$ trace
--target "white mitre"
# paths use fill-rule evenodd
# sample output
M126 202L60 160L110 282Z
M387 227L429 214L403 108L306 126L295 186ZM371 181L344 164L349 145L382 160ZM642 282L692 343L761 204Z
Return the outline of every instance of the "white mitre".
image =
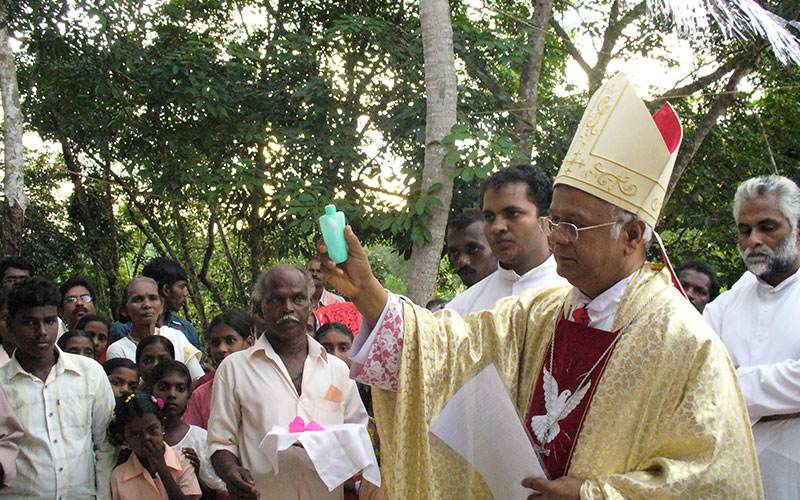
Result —
M601 86L592 97L585 111L566 156L553 185L565 184L586 192L637 215L654 228L659 216L683 134L679 118L673 108L668 103L652 117L625 74L620 73Z

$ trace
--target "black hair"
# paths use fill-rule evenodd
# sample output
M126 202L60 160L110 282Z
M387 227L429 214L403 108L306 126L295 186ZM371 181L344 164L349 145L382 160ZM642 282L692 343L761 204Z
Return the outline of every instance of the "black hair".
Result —
M141 357L145 348L146 348L153 344L159 343L170 353L174 361L175 358L175 351L173 343L165 337L158 335L151 335L143 339L138 343L136 351L135 358L137 365L141 362Z
M6 307L7 303L7 295L1 291L0 292L0 310L1 310Z
M122 357L118 358L113 358L108 360L102 365L105 372L109 377L115 369L120 368L126 368L134 371L138 374L138 368L136 364L131 360L127 358Z
M61 302L61 295L58 289L53 282L45 278L35 276L16 283L8 295L8 316L9 320L13 320L18 312L22 309L46 306L53 306L58 307Z
M428 301L428 302L425 306L425 308L429 310L433 307L439 306L440 305L444 305L448 304L449 301L445 299L439 298L435 298Z
M95 314L91 314L82 317L76 325L76 329L81 330L89 323L94 322L98 322L104 324L110 332L111 325L109 321L105 316Z
M178 281L184 280L188 280L187 274L183 267L176 261L163 257L158 257L151 260L142 270L142 275L154 279L157 283L160 294L164 285L171 286Z
M498 190L511 183L524 183L528 186L527 193L528 199L536 206L539 216L548 215L553 193L553 178L538 167L526 164L503 168L483 180L480 187L480 201L482 206L486 190Z
M0 279L4 278L7 270L11 268L14 268L28 271L32 275L34 271L33 265L23 258L18 256L9 256L0 261Z
M92 339L90 335L79 329L71 329L66 332L59 337L57 341L58 347L65 352L67 343L72 339L81 337L88 339L91 343L93 351L94 349L94 344Z
M133 284L139 281L146 281L154 284L158 290L158 284L153 278L142 276L136 276L127 282L123 289L119 309L120 315L125 317L129 322L130 320L124 312L130 297L130 289Z
M163 426L165 418L157 401L150 393L142 391L136 391L120 399L117 403L114 411L114 415L109 425L108 432L109 441L114 445L120 445L124 444L124 430L126 425L135 418L141 417L151 414L156 416Z
M167 360L157 364L153 369L149 375L148 380L145 381L147 390L152 393L157 382L170 374L177 374L185 378L189 398L191 395L191 388L192 380L191 375L186 365L180 362L172 360Z
M317 330L314 336L315 340L319 341L328 331L333 330L337 330L346 335L352 342L354 338L353 332L345 324L338 322L329 322L320 326Z
M81 286L85 287L88 291L90 296L94 299L95 295L95 291L93 286L91 282L86 278L82 277L74 277L69 279L59 287L60 292L62 297L62 301L67 292L74 287ZM63 301L61 305L63 306Z
M241 309L229 309L218 315L213 318L208 327L206 337L210 337L210 332L216 327L223 324L231 328L244 340L250 337L254 337L255 326L249 313Z
M715 272L707 263L701 260L690 260L685 262L684 262L675 267L675 275L678 276L680 272L689 269L694 270L709 277L710 282L709 291L709 302L714 300L719 295L720 289L720 285Z
M464 230L471 225L477 222L483 222L484 219L482 211L478 209L470 209L451 218L451 219L447 225L446 232L448 232L452 229L459 230Z

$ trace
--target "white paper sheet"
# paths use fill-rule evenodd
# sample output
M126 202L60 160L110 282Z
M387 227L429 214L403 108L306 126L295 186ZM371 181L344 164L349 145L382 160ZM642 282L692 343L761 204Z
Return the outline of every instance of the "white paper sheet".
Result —
M456 451L478 470L496 500L526 500L532 491L520 485L521 480L528 477L539 478L546 477L531 443L505 386L495 367L492 363L472 379L462 386L450 400L431 427L431 432Z

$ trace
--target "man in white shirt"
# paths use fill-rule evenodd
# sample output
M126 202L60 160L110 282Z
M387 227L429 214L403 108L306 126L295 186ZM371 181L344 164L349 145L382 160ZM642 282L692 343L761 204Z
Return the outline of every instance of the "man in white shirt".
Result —
M48 279L32 277L15 286L8 298L8 323L17 347L11 360L0 368L0 385L25 431L19 445L19 453L16 463L17 477L9 487L0 491L0 498L29 499L111 499L110 475L114 462L114 447L108 442L107 429L114 410L114 395L107 377L101 366L92 359L63 352L55 346L58 327L57 308L61 301L59 290Z
M483 215L479 209L470 209L452 218L447 226L446 235L446 247L450 264L465 286L469 288L485 278L497 269L497 259L494 255L485 234Z
M539 168L529 165L521 165L502 169L485 179L481 186L481 195L485 235L492 250L498 259L498 270L455 297L446 307L463 314L492 308L499 299L509 296L516 296L529 289L554 287L567 284L556 272L556 263L550 252L547 240L538 224L538 217L547 215L553 192L553 179Z
M800 380L800 275L798 224L800 218L800 189L787 178L773 175L749 179L740 185L735 196L734 211L739 237L738 247L750 275L705 307L704 316L724 342L734 363L753 428L766 499L800 498Z
M343 487L329 491L320 478L297 453L278 454L278 473L273 472L269 461L258 445L274 424L285 427L298 415L306 422L313 420L323 425L350 423L368 424L368 416L360 398L354 381L349 379L348 366L341 360L328 354L322 346L306 333L307 319L311 313L311 297L314 287L311 277L299 267L277 266L262 274L256 283L254 294L260 297L265 331L251 348L228 355L220 365L215 376L208 430L209 455L217 475L225 481L228 490L236 499L255 499L259 493L262 500L342 500Z

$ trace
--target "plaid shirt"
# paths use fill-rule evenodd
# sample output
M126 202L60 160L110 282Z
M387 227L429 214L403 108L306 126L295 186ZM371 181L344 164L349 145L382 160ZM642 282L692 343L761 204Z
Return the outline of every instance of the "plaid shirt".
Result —
M110 474L113 467L114 448L107 439L107 428L113 415L114 396L108 379L101 366L92 359L63 352L56 347L58 360L44 381L24 370L14 356L9 363L0 368L0 384L4 389L11 407L25 430L25 434L19 443L16 480L7 488L0 490L0 498L46 499L51 500L92 499L110 499Z

